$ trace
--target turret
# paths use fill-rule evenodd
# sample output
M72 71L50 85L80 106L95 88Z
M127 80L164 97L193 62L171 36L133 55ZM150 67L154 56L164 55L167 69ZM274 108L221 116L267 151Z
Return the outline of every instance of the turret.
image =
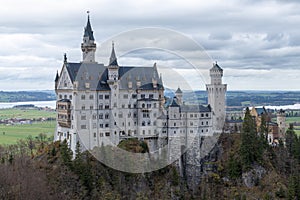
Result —
M84 29L83 42L81 43L82 55L82 62L95 62L95 55L96 47L95 40L93 35L93 31L92 30L90 20L89 13L88 11L88 16L87 23L86 27Z
M178 104L181 105L182 103L182 99L183 93L180 88L179 86L175 93L175 95L177 99Z
M119 76L118 72L119 70L119 68L116 55L114 47L114 42L112 42L112 48L111 55L109 60L108 71L108 80L110 81L114 81L118 80Z
M277 118L278 130L279 138L284 138L285 134L286 124L286 115L284 110L280 109L277 113Z

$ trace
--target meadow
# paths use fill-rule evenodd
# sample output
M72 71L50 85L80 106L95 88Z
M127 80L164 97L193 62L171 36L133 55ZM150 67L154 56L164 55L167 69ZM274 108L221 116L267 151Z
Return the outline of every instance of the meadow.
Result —
M47 138L52 138L53 135L55 130L55 125L56 125L55 121L46 121L44 122L36 122L31 124L15 125L0 125L0 145L9 144L15 144L18 140L22 139L26 139L30 134L33 138L37 137L40 133L44 133L49 137Z
M22 139L26 139L28 136L32 136L33 138L37 137L40 133L44 133L51 139L55 131L56 121L51 119L50 121L46 121L32 122L32 124L17 124L13 125L9 124L8 125L4 124L0 124L0 145L4 145L15 144L18 140ZM7 119L15 118L28 119L32 120L42 118L56 118L56 112L52 111L39 110L35 109L24 109L10 108L8 109L0 109L0 120Z
M0 120L14 118L34 119L43 118L55 118L56 116L56 112L52 111L39 110L35 109L24 109L10 108L8 109L0 109Z

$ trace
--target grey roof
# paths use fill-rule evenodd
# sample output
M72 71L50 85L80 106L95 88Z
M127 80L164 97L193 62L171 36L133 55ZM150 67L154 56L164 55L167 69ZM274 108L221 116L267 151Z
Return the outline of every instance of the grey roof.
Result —
M56 79L55 77L55 81L56 83L59 79L59 75L57 70Z
M211 112L211 110L210 106L196 105L182 105L181 108L181 112Z
M222 73L223 69L216 63L214 63L212 68L209 70L221 71Z
M89 90L111 90L107 83L108 75L107 67L102 64L94 63L66 63L66 67L72 82L77 81L78 83L78 90L86 90L86 83L89 83ZM119 73L120 89L131 89L135 90L137 89L146 90L163 89L163 84L161 80L157 77L157 86L155 89L152 82L153 73L158 77L158 73L155 67L139 67L123 66L119 66ZM132 88L129 88L128 81L132 81ZM141 83L140 87L137 87L137 82L140 81Z
M60 99L62 100L58 100L58 102L72 102L68 99Z
M175 93L182 94L183 93L181 89L180 90L179 86Z
M84 37L89 37L89 40L93 40L94 41L93 31L92 30L90 22L90 18L88 14L88 19L87 24L85 28L84 35Z
M124 66L120 66L119 69L120 89L129 89L128 86L128 82L132 82L132 88L130 89L139 89L144 90L163 89L163 85L162 81L157 77L159 77L156 68L152 67L140 67ZM153 76L158 78L155 78L157 82L157 86L158 87L154 88L152 81ZM137 82L140 82L140 87L137 87Z
M168 106L171 107L180 107L176 101L176 97L174 97L170 105Z
M118 66L117 59L114 48L114 43L112 43L112 50L109 62L109 66Z

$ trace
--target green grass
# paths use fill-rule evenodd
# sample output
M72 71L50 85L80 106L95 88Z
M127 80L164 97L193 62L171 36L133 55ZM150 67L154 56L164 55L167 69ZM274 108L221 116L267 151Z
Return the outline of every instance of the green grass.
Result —
M300 117L286 117L286 122L287 124L295 122L300 122Z
M0 109L0 120L5 119L16 118L35 119L41 118L44 117L46 118L51 117L55 118L56 116L56 112L52 111L48 111L32 109L21 109L11 108L9 109Z
M37 122L32 124L16 125L8 125L10 126L4 125L0 125L0 145L7 144L15 144L18 140L27 138L30 134L33 138L37 136L41 133L45 133L49 137L53 136L55 129L56 122L54 121L47 121L45 122ZM2 133L5 132L5 134Z

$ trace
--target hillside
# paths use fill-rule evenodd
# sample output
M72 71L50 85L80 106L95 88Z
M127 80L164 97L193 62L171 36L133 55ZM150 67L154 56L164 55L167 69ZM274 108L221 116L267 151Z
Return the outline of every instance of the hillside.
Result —
M0 102L17 102L36 101L48 101L55 100L56 98L54 91L0 91Z
M32 156L28 156L30 151L26 142L23 148L12 147L0 149L0 199L286 199L290 196L300 191L299 184L299 166L298 161L292 158L284 147L269 148L264 152L262 162L254 164L252 170L245 172L239 171L239 167L232 164L232 156L239 155L239 148L241 141L240 134L224 135L219 138L218 143L203 163L203 177L200 185L195 189L188 188L184 177L180 178L175 165L171 165L155 172L140 174L131 174L117 171L107 167L96 160L87 152L77 154L77 159L71 161L70 153L65 144L56 143L45 145L38 141L35 142ZM130 140L130 149L134 143ZM128 144L122 144L126 149ZM24 149L16 151L16 149Z

